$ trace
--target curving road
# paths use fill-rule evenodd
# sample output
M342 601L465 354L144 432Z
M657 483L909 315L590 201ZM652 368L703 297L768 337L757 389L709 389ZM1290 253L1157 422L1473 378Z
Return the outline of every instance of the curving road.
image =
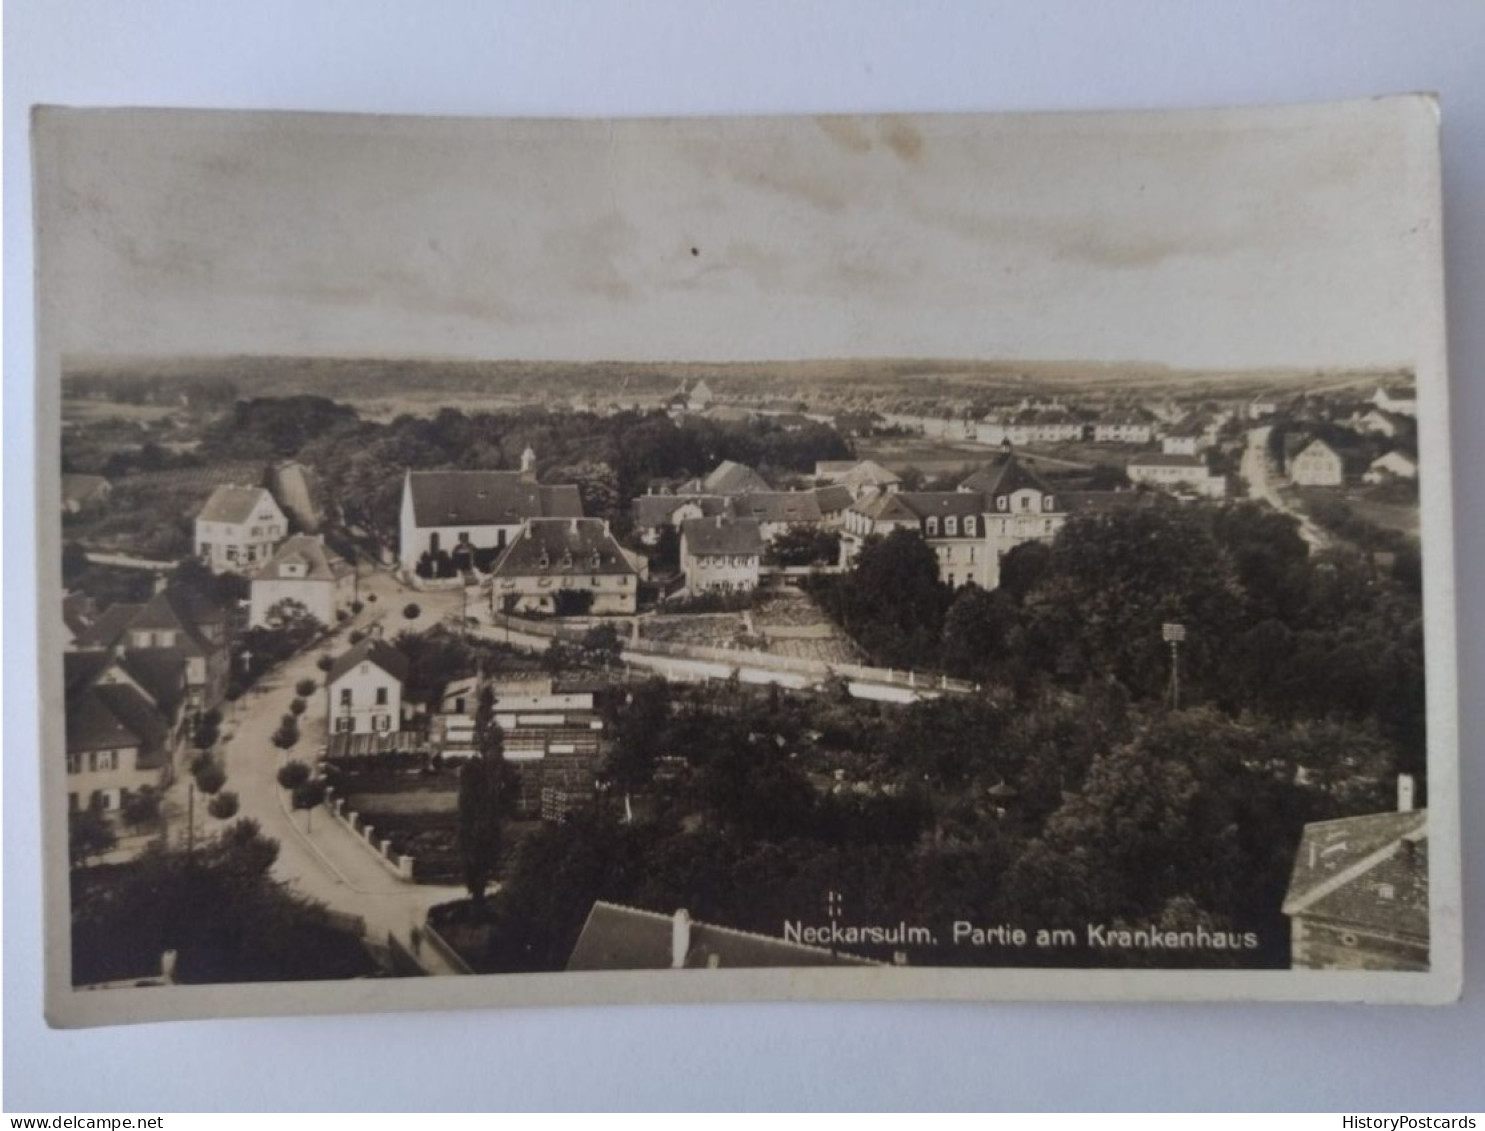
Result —
M1249 430L1239 472L1248 484L1249 498L1266 503L1277 511L1290 515L1298 521L1300 536L1315 550L1328 544L1325 535L1315 523L1302 512L1287 505L1276 489L1270 476L1270 465L1268 453L1268 442L1272 427L1264 425Z
M429 974L459 974L430 947L412 947L412 929L422 924L429 906L467 895L463 886L416 885L393 875L363 841L330 816L326 809L292 812L275 778L279 767L289 757L310 763L325 738L324 674L315 666L321 648L296 656L265 678L228 711L221 750L230 789L239 793L240 815L254 818L281 847L272 873L300 894L365 920L368 939L381 942L391 933L411 949ZM364 625L384 617L389 636L404 628L428 628L459 602L458 594L406 594L392 577L378 573L362 579L361 594L376 593L377 598L352 624ZM295 748L285 755L270 740L295 695L294 684L308 677L319 685L301 722L301 736ZM210 833L217 823L197 805L197 831ZM401 609L412 600L420 606L421 615L414 621L405 620ZM340 632L330 650L338 652L348 646Z

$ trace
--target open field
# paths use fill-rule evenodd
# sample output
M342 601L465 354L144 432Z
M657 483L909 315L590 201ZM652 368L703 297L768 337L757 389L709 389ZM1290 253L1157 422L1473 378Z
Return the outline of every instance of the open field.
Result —
M76 398L64 398L61 407L61 416L64 423L71 421L81 423L101 421L155 422L169 417L180 411L177 405L137 404Z

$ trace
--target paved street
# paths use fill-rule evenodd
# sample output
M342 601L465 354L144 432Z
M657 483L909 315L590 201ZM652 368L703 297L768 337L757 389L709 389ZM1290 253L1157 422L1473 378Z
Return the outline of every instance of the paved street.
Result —
M287 794L276 784L277 769L289 757L310 763L325 737L323 675L315 663L322 650L338 653L348 647L345 631L340 631L329 649L315 649L296 657L262 681L228 712L222 754L230 788L239 794L242 815L254 818L281 847L273 874L306 896L323 902L335 910L365 918L368 938L383 941L389 933L410 946L410 929L422 923L428 906L465 896L463 887L418 885L397 878L379 862L369 848L321 807L311 813L289 811ZM406 628L427 629L458 603L458 594L404 594L392 577L380 572L361 579L362 598L378 596L352 624L363 626L384 617L388 638ZM309 677L319 685L302 719L300 742L286 755L273 745L271 736L294 696L294 683ZM417 954L431 974L457 973L426 945ZM197 803L197 832L219 824ZM401 611L410 601L419 604L423 614L412 622Z
M1250 498L1264 502L1280 512L1289 514L1299 522L1300 535L1315 549L1323 548L1327 543L1326 537L1316 524L1305 515L1287 505L1274 486L1269 475L1269 463L1267 447L1271 426L1261 426L1249 430L1247 446L1243 454L1240 472L1247 482Z

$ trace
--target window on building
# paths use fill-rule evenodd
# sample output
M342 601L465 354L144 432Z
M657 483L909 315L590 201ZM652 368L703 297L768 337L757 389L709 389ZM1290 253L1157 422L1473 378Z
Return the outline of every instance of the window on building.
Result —
M967 536L975 536L977 532L976 528L977 526L976 518L972 516L966 516L964 523L964 531Z
M352 688L341 688L340 695L340 704L343 708L352 706L352 699L353 693Z
M1055 509L1054 507L1053 498L1050 494L1043 497L1043 510L1049 512Z
M66 756L66 772L70 774L74 774L82 772L82 761L81 756L75 753L68 753Z
M1008 509L1008 500L1006 496L1001 496L996 499L997 505L997 510L1004 511Z
M931 516L926 521L926 531L929 536L936 536L938 533L938 520L936 516Z
M948 516L945 521L945 533L950 536L957 536L958 532L958 521L956 516Z
M390 730L390 716L386 715L375 715L373 722L375 731L386 731Z
M375 703L378 706L385 706L388 702L388 689L385 687L378 687L376 690Z
M336 731L339 733L347 733L351 731L353 727L353 720L348 717L341 717L336 720Z

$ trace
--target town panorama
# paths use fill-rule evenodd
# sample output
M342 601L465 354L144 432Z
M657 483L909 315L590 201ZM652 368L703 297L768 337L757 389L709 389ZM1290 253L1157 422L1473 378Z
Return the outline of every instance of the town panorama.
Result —
M557 971L847 965L1427 970L1429 961L1426 777L1416 406L1411 373L1343 371L1194 373L1142 367L886 361L672 364L179 358L72 363L63 380L62 498L66 751L72 984L89 987Z

